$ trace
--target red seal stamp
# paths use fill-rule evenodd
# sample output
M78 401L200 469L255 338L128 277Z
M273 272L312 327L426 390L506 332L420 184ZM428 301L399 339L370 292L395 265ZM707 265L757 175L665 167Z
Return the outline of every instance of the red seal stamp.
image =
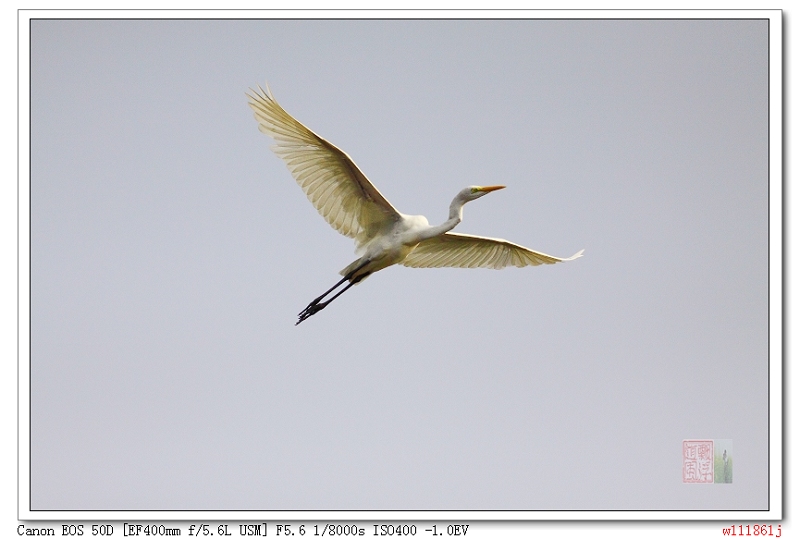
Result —
M713 440L683 440L683 483L714 483L714 444Z

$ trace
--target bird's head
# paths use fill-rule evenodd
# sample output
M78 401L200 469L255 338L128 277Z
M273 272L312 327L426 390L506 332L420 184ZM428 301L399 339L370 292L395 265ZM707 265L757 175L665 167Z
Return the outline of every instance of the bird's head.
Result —
M471 186L464 189L459 193L459 197L463 199L466 202L474 200L483 196L491 192L505 188L503 185L496 185L492 186Z
M462 211L463 207L466 203L479 198L493 191L505 188L505 186L499 185L493 186L472 186L462 189L453 200L450 206L450 219L456 219L460 222L462 218Z

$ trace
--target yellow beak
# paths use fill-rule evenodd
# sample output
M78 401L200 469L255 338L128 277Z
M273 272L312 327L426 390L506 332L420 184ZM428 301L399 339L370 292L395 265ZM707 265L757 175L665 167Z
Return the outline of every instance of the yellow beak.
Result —
M501 185L495 185L493 186L489 186L481 187L477 188L481 191L485 192L489 192L497 190L503 189L507 186Z

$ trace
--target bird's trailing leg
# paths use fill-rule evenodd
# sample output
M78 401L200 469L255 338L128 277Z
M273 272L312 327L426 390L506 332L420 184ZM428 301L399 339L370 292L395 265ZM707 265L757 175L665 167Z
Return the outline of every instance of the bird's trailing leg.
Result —
M297 325L309 317L323 309L334 300L359 281L357 280L351 282L327 301L320 302L320 298L318 298L306 307L298 316L298 320L295 325ZM324 293L322 297L323 297L331 291ZM340 284L344 281L340 281Z
M309 317L323 309L331 302L353 285L356 284L366 277L369 274L361 275L354 279L352 277L370 261L366 261L351 271L333 286L321 295L310 302L306 308L298 314L299 318L295 325L297 325ZM342 284L348 280L352 280L349 284L328 300L323 302L322 300Z
M309 304L303 312L318 304L323 298L329 294L343 283L348 280L349 276L345 276L333 286L321 295L313 300Z

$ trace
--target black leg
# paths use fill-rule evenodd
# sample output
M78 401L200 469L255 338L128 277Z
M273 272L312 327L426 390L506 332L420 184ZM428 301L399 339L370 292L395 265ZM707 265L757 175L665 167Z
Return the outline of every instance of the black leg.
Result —
M312 301L306 308L306 311L310 307L317 304L326 296L338 287L343 283L348 280L348 276L345 276L333 286L321 295Z
M345 276L333 286L324 293L310 302L305 309L298 314L299 319L295 325L297 325L309 317L323 309L331 302L353 285L356 284L366 277L368 274L362 275L355 279L351 280L351 282L327 301L322 301L325 297L346 281L350 280L356 272L362 268L371 261L367 260Z
M328 300L323 302L312 303L298 315L299 318L295 325L297 325L309 317L323 309L334 300L359 281L350 282L350 283Z

